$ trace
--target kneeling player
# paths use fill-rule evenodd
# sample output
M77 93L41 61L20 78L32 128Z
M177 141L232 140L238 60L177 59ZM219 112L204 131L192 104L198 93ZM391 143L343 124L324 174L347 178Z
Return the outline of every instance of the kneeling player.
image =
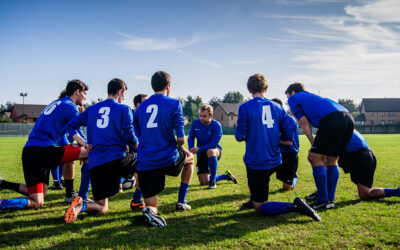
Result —
M229 180L237 184L236 178L227 170L224 175L216 175L218 167L218 160L220 159L222 152L222 148L219 144L222 134L222 127L216 120L212 119L213 113L213 109L211 105L206 104L201 106L200 111L200 119L196 119L193 123L189 134L188 141L189 149L193 154L197 154L197 172L200 184L201 185L207 185L208 183L210 189L216 189L216 182L223 180ZM194 139L197 138L197 147L194 147Z
M375 157L364 137L356 130L354 130L353 134L344 154L340 155L338 163L345 173L350 173L351 179L357 186L359 198L363 200L378 199L380 198L395 196L400 197L400 186L396 189L371 188L373 184L373 180L377 162ZM318 191L304 198L311 201L318 198Z

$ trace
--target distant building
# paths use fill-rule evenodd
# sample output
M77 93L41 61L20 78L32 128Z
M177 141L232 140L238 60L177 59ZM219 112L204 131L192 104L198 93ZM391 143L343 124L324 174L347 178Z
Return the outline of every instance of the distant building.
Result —
M370 126L381 125L400 125L400 98L363 98L362 100L360 113L362 113L356 117L355 116L355 121L356 125L362 126L366 125Z
M220 122L223 127L236 127L236 125L238 118L238 112L240 104L241 103L219 103L214 110L213 117L213 118L219 122Z
M11 114L11 118L13 122L36 122L36 121L44 109L45 109L46 105L28 104L14 104Z

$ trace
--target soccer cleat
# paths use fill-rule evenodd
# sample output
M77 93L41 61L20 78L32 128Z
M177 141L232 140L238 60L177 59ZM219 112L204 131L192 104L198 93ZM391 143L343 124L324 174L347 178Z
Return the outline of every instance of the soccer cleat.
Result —
M93 202L95 201L89 198L85 198L83 201L87 203L90 202L88 203Z
M230 181L233 181L236 185L238 183L237 180L228 169L227 171L226 169L225 174L226 175L228 176Z
M191 210L191 206L186 203L185 204L181 203L177 203L176 206L176 211L184 211Z
M66 223L73 223L76 219L82 208L83 201L81 197L80 196L76 196L72 202L70 206L67 210L65 214L65 218L64 219Z
M310 204L310 205L313 209L317 210L322 209L327 209L334 208L334 204L332 201L332 203L328 201L329 202L325 202L318 200L317 200Z
M311 202L317 199L318 199L319 195L318 191L315 191L315 192L309 195L304 197L306 200L306 201Z
M71 203L75 200L73 199L78 196L78 194L74 192L71 197L65 197L64 202L67 203Z
M63 188L62 184L60 184L62 183L58 181L54 181L52 186L51 189L54 190L62 190Z
M145 207L142 211L145 221L152 226L159 227L166 227L167 223L166 222L162 217L157 215L153 212L151 208L147 207Z
M321 218L316 211L307 204L306 203L306 202L299 197L296 197L293 202L294 205L299 213L310 217L317 221L321 221Z
M253 204L251 200L249 200L243 203L242 204L242 208L250 208L248 209L253 208Z
M209 183L208 189L216 189L216 182L212 181L210 182Z
M124 191L123 188L122 184L119 184L119 193L122 193Z
M132 200L130 206L132 210L143 210L141 209L145 208L145 204L143 202L135 203L134 200Z

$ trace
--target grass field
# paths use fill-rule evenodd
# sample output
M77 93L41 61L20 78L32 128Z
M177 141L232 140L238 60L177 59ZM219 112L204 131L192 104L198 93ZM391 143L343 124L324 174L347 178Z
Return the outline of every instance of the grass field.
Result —
M146 225L140 212L132 212L129 207L132 196L132 189L111 198L108 213L103 216L88 216L82 213L76 223L69 225L63 223L63 214L68 206L63 201L65 190L57 191L49 190L44 209L10 212L0 211L0 248L181 248L323 248L400 248L400 198L395 197L374 201L360 201L357 195L356 187L342 171L339 182L335 209L320 212L323 222L315 222L307 217L293 214L271 217L258 215L252 210L239 210L241 203L247 200L249 195L245 170L241 159L244 152L244 143L236 143L233 136L224 136L222 141L223 155L219 165L219 174L228 169L240 180L238 186L226 181L219 182L216 190L209 190L204 186L200 186L195 175L187 197L188 202L192 207L192 211L174 212L180 179L168 177L166 188L160 195L160 214L166 219L168 226L164 229L150 227ZM397 187L400 183L400 135L365 135L378 160L378 165L375 175L374 187ZM280 191L281 185L273 176L270 187L270 201L281 201L290 202L297 196L307 195L315 190L311 169L306 160L306 153L309 145L305 137L301 136L301 148L299 170L299 181L294 191L284 193ZM26 138L0 138L0 177L17 182L23 182L21 152ZM4 189L0 194L3 199L14 198L20 195ZM78 167L74 190L79 188L80 171Z

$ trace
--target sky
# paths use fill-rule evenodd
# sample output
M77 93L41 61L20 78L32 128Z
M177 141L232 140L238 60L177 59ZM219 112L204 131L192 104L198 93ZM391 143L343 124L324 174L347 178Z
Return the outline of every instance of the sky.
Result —
M171 97L199 96L207 103L213 96L221 97L229 91L240 91L246 98L250 97L246 87L248 77L256 73L265 75L269 85L266 97L271 98L278 97L286 101L284 92L290 83L303 82L309 91L334 100L343 99L353 99L358 103L364 98L400 97L400 0L394 0L236 0L128 1L48 0L1 0L0 5L0 105L9 101L22 103L21 92L26 93L25 104L47 104L56 98L70 79L80 79L89 85L88 102L106 98L107 82L115 77L120 78L128 84L128 92L124 103L131 106L133 97L138 93L152 94L150 79L153 73L159 70L167 71L172 77Z

